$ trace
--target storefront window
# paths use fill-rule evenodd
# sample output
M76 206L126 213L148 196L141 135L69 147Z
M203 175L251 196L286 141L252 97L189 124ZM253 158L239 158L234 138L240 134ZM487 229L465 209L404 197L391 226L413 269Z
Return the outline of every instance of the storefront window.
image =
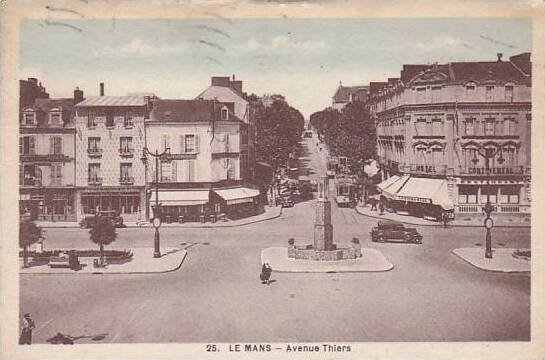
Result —
M520 186L502 186L500 189L501 194L500 197L500 203L518 204L519 200Z
M488 200L492 203L497 203L497 199L498 187L496 186L487 185L483 185L481 188L480 203L485 204Z
M477 201L478 187L476 186L460 185L458 189L459 195L458 203L462 204L473 204L477 203Z

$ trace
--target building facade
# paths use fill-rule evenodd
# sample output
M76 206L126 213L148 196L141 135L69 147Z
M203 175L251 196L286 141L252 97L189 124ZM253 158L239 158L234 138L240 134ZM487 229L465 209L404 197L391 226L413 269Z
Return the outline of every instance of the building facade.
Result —
M74 104L82 100L83 92L78 90L74 91L74 98L49 99L44 88L40 87L40 91L36 92L32 96L39 95L31 101L26 98L20 112L19 145L19 153L20 157L19 170L20 197L19 206L20 214L29 215L31 220L48 221L76 221L75 198L75 125L73 121L73 114Z
M146 145L150 153L168 153L157 160L158 168L156 168L156 159L151 156L147 157L148 200L149 206L147 214L149 219L153 217L157 196L163 216L171 220L196 221L201 220L201 216L207 219L225 213L231 216L244 213L255 213L258 205L255 198L260 193L247 185L244 152L248 147L248 125L237 116L234 102L222 103L215 100L167 100L155 99L152 103L152 109L149 119L145 121L146 133Z
M149 116L150 101L148 97L136 95L130 96L104 96L103 86L101 83L101 96L87 98L75 106L75 123L76 175L75 179L77 218L79 220L98 211L114 210L123 216L125 221L135 221L145 218L145 184L145 165L141 158L145 144L145 132L144 119Z
M372 83L368 105L377 127L377 152L384 182L378 187L395 210L434 217L439 211L452 209L459 214L480 214L485 203L490 200L498 213L529 214L531 198L531 65L529 52L511 57L506 62L499 53L496 61L476 62L465 62L429 65L404 65L399 78L380 83Z

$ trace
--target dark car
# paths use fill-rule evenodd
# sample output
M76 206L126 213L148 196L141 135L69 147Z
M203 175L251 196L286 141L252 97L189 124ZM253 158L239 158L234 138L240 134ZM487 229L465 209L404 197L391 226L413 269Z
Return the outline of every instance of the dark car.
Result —
M414 243L421 244L422 242L422 235L414 228L406 228L402 223L393 221L379 221L377 226L372 228L371 235L372 241L377 242L393 241L398 242Z
M284 208L288 207L292 207L294 206L294 202L291 197L287 196L283 196L285 197L281 197L277 198L277 205L282 205L280 206Z
M87 216L80 221L80 228L90 228L94 226L97 217L106 217L111 219L112 224L116 227L124 227L123 219L116 211L112 210L113 211L98 211L95 215Z

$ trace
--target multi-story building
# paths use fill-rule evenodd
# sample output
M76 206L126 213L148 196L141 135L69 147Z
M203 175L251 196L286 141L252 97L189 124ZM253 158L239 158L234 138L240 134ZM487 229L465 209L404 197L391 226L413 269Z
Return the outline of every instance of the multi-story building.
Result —
M76 220L75 201L75 128L73 120L73 113L74 105L83 99L83 92L78 89L74 90L74 98L49 99L43 87L37 85L36 79L28 79L34 89L29 91L21 89L21 94L26 91L26 95L21 108L19 148L20 160L19 168L20 196L20 214L29 214L31 219L36 220L59 221L72 221Z
M255 176L255 168L256 160L255 145L257 130L255 120L254 109L250 102L246 99L246 95L243 92L243 83L239 80L235 80L234 74L232 80L228 77L212 77L210 86L197 96L197 99L210 100L215 100L231 107L235 116L242 122L241 130L241 135L248 138L247 144L243 144L240 150L241 158L241 177L245 180L252 180Z
M20 89L19 106L19 110L22 110L23 108L32 107L34 103L35 99L42 98L49 98L49 95L46 91L45 87L35 78L29 78L26 80L19 80Z
M117 210L126 221L134 221L145 218L145 167L142 157L145 140L144 119L149 116L150 102L149 97L139 95L125 96L104 96L104 85L101 84L100 96L87 98L75 106L76 148L76 204L78 220L85 216L101 210Z
M372 83L368 105L377 127L377 151L384 181L379 187L394 209L411 213L433 216L443 210L454 209L456 213L481 214L483 204L490 201L499 213L516 213L529 214L531 197L530 183L531 179L531 71L530 52L510 57L506 62L499 53L496 61L474 62L457 62L438 65L404 65L399 78L380 83Z
M162 153L168 150L168 155L163 156L158 162L160 171L156 175L155 158L147 157L148 196L149 206L148 216L152 218L156 199L155 188L155 176L159 177L158 196L163 216L167 216L171 219L198 220L203 216L225 213L231 216L246 213L254 213L260 208L256 198L260 192L249 187L244 176L244 162L242 150L247 148L248 139L247 126L237 115L235 102L224 103L214 100L169 100L155 99L152 103L152 108L149 119L145 121L146 131L146 145L150 153Z
M335 93L332 98L332 108L336 110L341 111L348 103L357 102L365 102L367 99L369 91L369 86L343 86L341 82L339 82L339 85Z

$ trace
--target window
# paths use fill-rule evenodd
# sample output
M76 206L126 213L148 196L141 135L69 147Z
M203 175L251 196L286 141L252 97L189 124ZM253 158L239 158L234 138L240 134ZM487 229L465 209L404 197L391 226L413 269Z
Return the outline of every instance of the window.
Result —
M101 138L99 137L89 137L88 140L88 152L93 153L97 153L101 151L100 146L100 142Z
M36 138L33 136L25 136L21 138L20 137L19 151L20 155L35 155L36 143Z
M437 136L439 136L444 135L443 130L443 123L441 119L439 118L436 118L432 119L432 135Z
M506 85L505 88L505 101L508 102L512 102L513 100L513 92L514 88L513 85Z
M221 110L221 120L228 120L229 118L229 112L227 107L223 107Z
M497 200L498 186L492 186L494 185L490 186L481 186L481 188L480 203L485 204L488 200L492 203L497 203Z
M227 177L228 181L230 178L231 180L235 179L236 175L235 160L233 159L227 159Z
M62 163L52 163L50 167L51 186L52 185L56 185L58 186L62 184Z
M460 185L458 189L459 196L458 201L460 204L476 204L477 202L478 187L476 186Z
M124 121L124 127L127 128L132 128L134 124L133 123L133 116L132 111L129 110L125 112Z
M33 110L26 110L23 115L24 121L24 125L35 125L35 114Z
M114 126L114 113L111 111L107 111L106 114L106 127L109 128L113 128Z
M467 85L466 86L466 94L468 95L472 95L474 92L476 88L477 87L473 84L469 84Z
M503 203L514 204L518 204L519 200L520 186L514 185L510 185L506 186L501 186L500 189L500 202Z
M417 118L416 121L415 126L416 136L423 136L428 135L428 126L427 122L425 118Z
M495 119L493 118L486 118L485 121L485 135L492 136L494 135L495 121Z
M440 94L441 86L432 86L431 89L431 101L432 103L436 102L440 100Z
M132 163L121 163L120 166L120 183L122 184L131 183L133 182L132 169Z
M32 186L37 186L41 185L41 173L39 167L33 164L26 164L24 165L23 166L23 185Z
M170 148L170 138L168 134L162 134L161 137L161 151L165 151L166 149Z
M517 122L515 118L513 117L509 117L504 119L504 127L505 135L516 135L517 131Z
M62 153L62 137L60 136L51 136L50 139L50 154L57 155L61 155Z
M87 127L90 129L92 129L96 127L96 116L95 112L91 111L90 110L87 114Z
M485 94L486 100L487 102L491 102L494 101L494 86L492 85L487 85L485 88Z
M196 177L195 170L195 161L193 160L187 160L186 163L187 163L186 168L186 180L189 182L194 182Z
M195 136L193 135L186 135L185 138L185 152L188 153L194 153L195 151Z
M61 126L62 124L62 114L60 110L58 109L52 109L50 113L49 124L53 126Z
M165 160L161 162L161 181L164 182L176 182L177 180L177 162L175 161L169 161Z
M88 173L89 177L88 178L88 182L92 184L96 184L101 183L102 179L100 177L100 164L96 163L90 163L88 166Z
M443 149L440 147L433 147L432 150L431 154L432 156L432 161L431 161L433 165L439 165L443 164L444 159L443 158Z
M474 135L474 128L475 118L466 118L465 121L465 134L470 136Z
M518 156L516 148L510 146L502 149L502 157L504 158L506 167L514 167L518 166Z
M120 137L120 147L119 149L120 153L125 154L131 153L133 152L132 143L132 137Z
M230 152L230 136L229 134L225 134L225 142L224 140L225 148L225 152L228 153Z

